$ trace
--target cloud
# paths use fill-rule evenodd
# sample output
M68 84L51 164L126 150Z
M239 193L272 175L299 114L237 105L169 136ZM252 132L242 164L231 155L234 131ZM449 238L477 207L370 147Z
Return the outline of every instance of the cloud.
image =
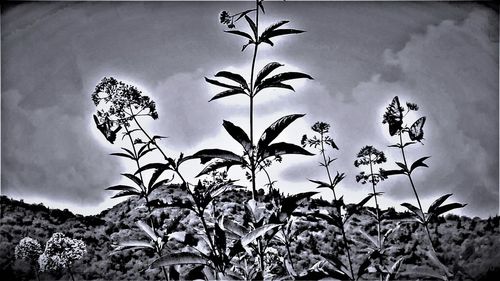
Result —
M43 197L47 200L62 201L70 201L80 205L94 204L102 201L105 195L104 187L113 183L117 179L108 175L119 175L119 170L116 164L111 163L111 158L105 150L97 142L92 131L97 129L89 126L90 114L84 117L64 114L65 108L55 107L33 110L20 108L20 104L24 94L16 90L8 90L2 94L2 193L17 197Z
M364 144L372 144L387 151L386 147L391 141L385 134L387 129L380 124L383 111L395 95L400 96L401 102L410 101L418 103L422 109L417 113L427 116L425 131L425 146L419 146L408 149L409 158L413 161L422 156L433 155L428 161L430 168L415 173L417 188L424 198L428 201L440 194L451 192L455 194L453 199L469 203L467 212L476 215L492 215L498 212L498 60L498 43L491 40L491 13L480 9L473 11L462 23L446 20L437 25L430 25L423 34L414 34L401 50L396 51L388 49L384 52L385 70L372 76L370 80L358 84L352 91L352 96L346 99L342 96L332 95L328 84L316 84L309 93L290 100L290 104L305 104L317 119L332 120L333 136L340 147L338 165L346 170L351 178L357 172L352 165L356 151ZM403 179L382 183L389 199L411 199L412 195ZM389 159L398 160L402 157L395 151L388 151ZM297 167L285 173L293 172Z

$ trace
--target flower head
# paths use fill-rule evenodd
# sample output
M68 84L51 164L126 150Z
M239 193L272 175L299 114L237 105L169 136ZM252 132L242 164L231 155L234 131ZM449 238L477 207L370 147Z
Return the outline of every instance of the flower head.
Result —
M328 133L330 126L328 123L322 122L317 122L312 126L312 130L318 133L323 134Z
M41 256L38 259L39 266L41 271L55 270L69 267L75 261L81 259L86 252L86 247L83 241L78 239L74 239L67 237L62 233L54 233L51 238L47 241L45 250Z
M231 18L228 12L226 11L222 11L219 16L219 19L221 24L225 24L227 25L231 23Z
M22 259L30 261L36 261L38 258L43 252L40 243L36 240L32 238L28 237L24 237L15 248L15 255L16 259Z

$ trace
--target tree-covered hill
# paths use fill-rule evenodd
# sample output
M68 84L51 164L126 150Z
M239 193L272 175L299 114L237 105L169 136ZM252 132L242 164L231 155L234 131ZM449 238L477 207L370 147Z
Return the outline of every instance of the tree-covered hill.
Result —
M14 249L21 239L27 236L39 240L43 245L54 232L61 232L70 237L83 240L87 246L87 252L83 259L75 263L73 270L76 279L91 280L159 280L159 269L149 269L148 265L154 260L154 253L130 250L112 252L119 242L127 240L145 240L144 234L137 227L136 222L147 217L147 209L144 202L131 198L95 216L86 216L76 215L67 210L50 209L42 205L29 204L2 196L0 200L1 205L0 220L0 272L3 280L34 280L35 276L29 265L25 261L15 260ZM430 225L430 230L439 238L436 242L438 256L455 274L455 280L489 280L500 273L500 243L499 216L487 219L461 217L454 215L446 215ZM389 257L405 257L399 278L403 280L433 280L429 276L435 269L428 260L425 253L426 241L423 230L415 223L408 222L409 213L396 213L393 209L386 212L390 220L382 226L386 229L401 224L390 240ZM290 250L298 271L308 268L324 256L341 256L340 235L332 226L319 219L313 219L307 216L297 216L293 225L295 236L291 244ZM161 208L154 211L158 220L157 225L167 227L174 221L180 222L175 230L186 233L184 244L171 239L167 244L173 252L182 249L188 249L187 244L196 245L199 239L197 232L199 225L197 218L188 211L175 208ZM359 268L367 236L376 235L376 224L366 213L366 208L351 220L347 227L354 251L355 268ZM232 190L227 192L216 202L218 209L231 219L242 222L245 212L241 203L250 199L252 194L239 190ZM184 192L174 186L165 186L154 194L153 199L161 199L161 202L173 202L185 196ZM329 202L318 199L312 199L302 203L297 212L305 215L312 210L332 208ZM41 280L68 280L66 271L40 274ZM264 203L271 201L261 194ZM283 249L277 246L278 255ZM366 275L370 278L376 275ZM276 263L283 262L277 259Z

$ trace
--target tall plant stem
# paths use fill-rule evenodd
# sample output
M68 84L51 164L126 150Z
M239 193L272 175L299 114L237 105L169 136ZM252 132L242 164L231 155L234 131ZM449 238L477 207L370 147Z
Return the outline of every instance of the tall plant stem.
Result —
M212 251L215 251L215 244L210 234L210 231L204 217L203 210L198 206L197 205L198 214L203 226L209 242ZM142 132L149 140L149 141L153 143L163 156L165 160L169 158L167 156L165 153L157 143L153 141L151 137L144 129L140 124L134 116L133 119L138 127ZM189 188L189 184L184 178L178 169L178 166L174 171L179 177L186 188L186 190L193 200L195 203L194 196L194 195Z
M371 157L372 155L370 152L369 157L369 163L371 176L372 184L372 189L373 191L376 208L377 226L377 233L379 250L382 251L381 232L381 222L379 208L376 192L374 179L373 166ZM382 273L380 273L379 276L379 280L382 281L383 279ZM382 260L380 256L379 258L379 262L382 263Z
M351 274L352 279L354 280L354 273L352 265L352 261L349 248L347 237L345 231L344 223L342 221L341 227L340 227L346 252L347 252L347 256L349 265L349 269ZM333 182L330 171L329 170L329 164L326 158L324 144L324 137L322 132L321 134L321 152L323 159L323 163L327 173L330 185L330 186L333 186ZM337 203L337 211L339 216L342 217L341 208ZM336 193L333 187L332 187L332 191L334 196L334 200L337 201Z
M163 266L161 267L166 281L169 281L170 280L167 272L166 271L165 267Z
M249 96L250 100L249 109L250 135L250 139L252 147L250 158L251 169L252 183L252 199L256 200L256 168L255 150L253 149L254 145L253 131L254 131L254 80L255 65L258 49L259 42L258 41L259 15L258 0L256 0L256 16L255 25L256 25L254 50L253 53L251 69L250 80L250 92Z
M425 228L430 244L431 247L434 252L436 252L433 243L429 229L427 223L425 214L423 209L417 192L413 181L410 172L407 173L407 174L415 196L420 210L422 214L423 224ZM404 150L402 136L401 131L399 134L400 142L400 146L403 159L405 167L408 167L406 158Z

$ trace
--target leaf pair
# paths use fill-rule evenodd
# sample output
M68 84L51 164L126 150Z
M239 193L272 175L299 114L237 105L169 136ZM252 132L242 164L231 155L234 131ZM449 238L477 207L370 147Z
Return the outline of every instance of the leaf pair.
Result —
M438 217L446 212L456 209L465 207L467 204L456 203L452 203L444 205L442 205L446 199L453 195L451 194L447 194L440 197L433 202L428 209L427 213L428 217L424 219L424 214L420 210L420 209L416 207L409 203L400 204L405 207L413 213L419 223L426 224L433 220L438 218Z

